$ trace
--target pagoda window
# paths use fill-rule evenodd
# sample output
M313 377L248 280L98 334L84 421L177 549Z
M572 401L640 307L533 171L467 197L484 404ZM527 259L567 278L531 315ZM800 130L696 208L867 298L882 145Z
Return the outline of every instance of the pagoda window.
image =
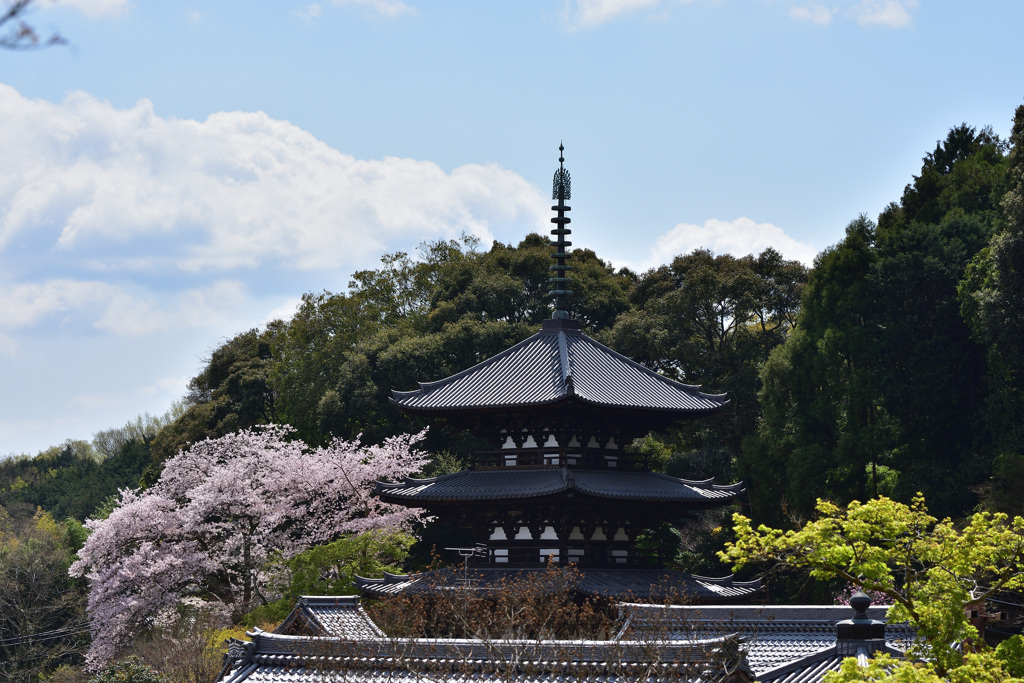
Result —
M567 465L576 465L579 460L579 455L575 453L566 455Z
M504 456L505 465L508 466L513 467L517 465L517 455L513 454Z
M614 449L617 450L618 446L615 442L614 437L610 437L606 446L606 448L610 449Z
M618 457L614 455L606 455L605 459L606 467L613 468L617 467Z
M584 556L584 549L576 547L571 547L567 549L567 558L570 563L581 563Z
M628 550L612 550L611 555L612 561L616 564L626 564L628 559Z
M546 526L543 531L539 537L540 540L558 540L558 535L553 526Z
M497 548L493 550L493 558L495 563L508 563L509 560L508 555L508 548Z
M488 540L508 540L507 536L502 526L497 526L491 534Z
M533 537L528 527L524 525L520 527L515 537L516 540L533 540Z
M600 448L600 445L595 437L592 436L589 440L587 446L589 448Z
M574 526L571 531L569 535L569 540L576 540L580 541L585 540L585 538L579 526Z
M541 548L539 552L540 557L539 558L541 562L546 562L549 560L555 563L559 562L560 550L557 548Z
M516 445L511 435L506 436L505 440L502 445L501 449L515 449Z
M523 448L536 448L537 444L533 436L529 435L523 444Z
M629 539L624 528L620 527L617 531L615 535L613 540L618 541L628 541Z
M560 461L559 453L548 453L544 455L544 465L558 465Z
M608 540L605 535L602 527L596 527L591 539L593 541L604 541Z
M568 447L573 448L578 448L580 447L580 443L576 436L573 436L567 445Z
M556 438L554 434L549 434L544 444L545 447L552 447L557 448L559 445Z

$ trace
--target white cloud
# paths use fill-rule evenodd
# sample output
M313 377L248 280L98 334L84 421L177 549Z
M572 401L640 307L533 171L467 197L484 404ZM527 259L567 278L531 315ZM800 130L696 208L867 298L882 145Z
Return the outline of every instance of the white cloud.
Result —
M184 395L191 377L185 376L167 376L157 378L154 383L142 388L139 394L146 395L168 395L176 398Z
M320 15L322 11L322 5L318 3L312 3L304 8L295 12L301 18L308 20L314 19Z
M5 163L0 169L0 251L24 234L49 235L56 253L81 258L99 268L212 271L269 266L290 269L345 268L396 245L468 232L490 241L492 225L514 223L526 230L543 227L546 204L539 190L517 174L493 164L460 166L448 174L432 162L389 157L381 160L360 160L335 150L298 127L257 112L218 112L202 122L159 117L147 99L122 110L79 91L58 104L26 98L0 83L0 148L5 149Z
M265 324L275 320L290 320L296 313L302 302L301 297L290 297L285 302L271 310L266 316L263 322Z
M102 282L77 281L65 279L56 279L40 283L28 283L9 286L0 286L0 328L11 330L33 326L56 314L78 309L106 301L123 294L115 287Z
M851 9L851 14L860 25L879 25L891 28L903 28L908 27L912 24L911 10L916 9L918 5L918 0L861 0Z
M91 18L96 18L102 16L118 16L128 11L131 6L130 0L55 0L54 5L71 7L79 10ZM43 3L39 6L45 7L48 3Z
M781 229L769 223L756 223L745 216L731 221L709 219L701 226L692 224L680 223L668 232L658 237L651 251L651 257L645 268L669 262L675 256L688 253L699 248L709 249L717 254L729 253L738 256L749 254L757 254L769 247L773 247L787 259L798 260L810 266L817 252L812 245L798 241L789 236Z
M578 0L575 21L582 26L595 26L606 22L619 15L645 8L652 7L659 4L660 0Z
M194 289L175 294L172 305L162 307L151 299L137 298L121 292L115 296L103 314L94 324L97 329L121 336L138 337L184 327L202 328L214 326L217 322L231 316L231 312L241 306L246 300L245 290L241 283L230 281L221 281L206 289Z
M334 5L343 6L347 6L352 5L365 7L386 17L396 17L405 14L412 13L415 11L413 7L406 4L400 0L332 0ZM319 14L319 7L315 12ZM307 11L312 8L314 6L310 6Z
M910 26L912 22L911 12L919 6L918 0L842 0L830 3L810 2L800 2L790 7L789 14L792 18L822 25L828 25L835 16L840 14L853 19L861 26L877 25L892 28L905 28Z
M135 296L114 285L97 281L78 281L67 279L54 279L39 283L27 283L0 287L0 329L17 330L41 325L58 316L122 337L137 337L174 329L207 327L223 321L247 299L244 287L238 282L220 281L205 289L193 289L173 294L163 304L154 296ZM13 349L13 341L0 347Z
M792 18L821 25L826 25L831 22L834 10L816 4L792 7L789 13Z

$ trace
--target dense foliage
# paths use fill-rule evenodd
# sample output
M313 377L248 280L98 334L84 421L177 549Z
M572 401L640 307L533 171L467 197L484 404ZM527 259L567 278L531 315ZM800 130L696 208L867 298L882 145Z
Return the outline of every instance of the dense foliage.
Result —
M1005 217L1000 205L1008 185L1006 145L987 129L981 131L959 125L925 158L921 173L905 190L900 203L888 206L875 223L862 216L848 225L845 240L818 255L808 281L794 333L772 354L762 370L761 404L765 413L755 436L745 443L742 471L751 485L756 516L763 519L807 519L818 495L842 502L883 494L908 502L915 491L923 491L939 514L961 515L976 503L971 491L991 475L992 445L1001 427L988 419L985 347L962 316L959 291L968 265L1004 229Z
M32 681L64 664L78 661L87 644L84 585L68 576L68 570L74 555L84 539L84 529L74 521L60 522L41 510L22 524L15 523L0 506L0 679L7 681Z
M938 676L953 674L957 680L975 680L955 672L963 667L975 668L966 653L988 649L968 619L967 609L1004 590L1024 590L1024 518L977 512L960 528L949 519L940 521L929 514L922 497L909 506L881 497L862 504L854 500L845 510L821 499L817 504L818 517L797 530L786 531L762 525L755 528L747 517L734 515L736 540L727 544L721 556L739 568L750 563L770 561L807 569L814 578L827 580L838 577L869 590L887 595L893 602L888 614L889 621L907 621L914 625L921 640L912 644L908 655L929 661L928 668ZM1022 646L1020 635L1003 652ZM988 662L998 667L998 659Z

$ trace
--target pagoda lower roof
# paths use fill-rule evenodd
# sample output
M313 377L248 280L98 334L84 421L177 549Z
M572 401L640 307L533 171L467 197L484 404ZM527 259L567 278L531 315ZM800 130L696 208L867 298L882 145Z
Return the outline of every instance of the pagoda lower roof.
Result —
M712 479L701 481L685 480L660 473L604 470L577 470L564 467L547 469L512 468L493 470L470 470L428 479L407 478L399 483L377 482L375 492L385 500L410 504L433 502L457 502L523 499L557 495L571 491L598 499L650 503L689 503L696 507L728 505L746 491L742 482L724 486L714 484Z
M433 413L487 409L505 409L555 404L570 400L601 407L662 412L681 416L707 414L720 410L729 402L725 395L704 394L697 386L677 382L641 365L601 344L576 329L575 321L551 320L535 335L470 368L444 379L420 384L420 389L412 391L392 391L391 402L406 411Z
M730 576L716 578L699 576L668 569L648 569L628 568L614 569L592 568L576 568L574 589L581 594L595 597L643 599L672 596L700 603L717 602L736 602L748 599L761 588L761 581L737 582ZM409 592L417 593L456 588L470 587L485 591L501 589L532 574L543 574L549 570L542 568L471 567L467 570L460 567L447 567L415 574L401 575L386 573L380 580L356 577L355 585L363 595L381 597Z

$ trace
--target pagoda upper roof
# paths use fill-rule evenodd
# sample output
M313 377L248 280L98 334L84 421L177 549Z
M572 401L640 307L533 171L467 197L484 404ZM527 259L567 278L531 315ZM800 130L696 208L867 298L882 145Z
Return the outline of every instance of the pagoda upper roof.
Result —
M661 412L680 415L713 413L729 403L725 395L702 393L697 386L677 382L641 365L603 345L579 331L577 322L570 320L547 320L540 332L478 364L444 379L420 384L420 389L412 391L392 391L391 402L405 410L415 412L435 412L539 406L574 400L597 406Z
M403 482L394 483L378 482L375 491L386 500L411 504L436 502L479 501L533 498L559 494L570 490L599 499L650 503L685 503L697 507L726 505L740 496L745 490L742 482L725 486L713 484L713 479L701 481L686 480L655 472L634 472L603 470L577 470L564 468L536 469L515 468L492 470L470 470L428 479L405 478Z

